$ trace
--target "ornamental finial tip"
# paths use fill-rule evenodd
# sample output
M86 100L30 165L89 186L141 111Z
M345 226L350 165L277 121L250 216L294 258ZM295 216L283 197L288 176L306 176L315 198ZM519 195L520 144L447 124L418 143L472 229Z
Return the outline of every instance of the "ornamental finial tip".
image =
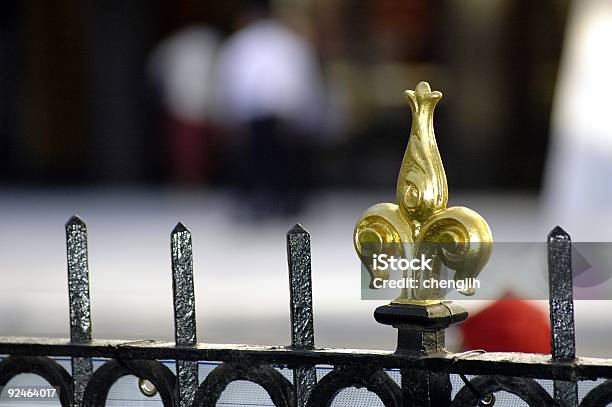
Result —
M404 90L404 96L410 105L414 113L418 113L426 115L433 114L433 110L438 102L442 97L442 93L438 91L432 91L428 82L421 81L417 85L414 90ZM413 123L415 118L413 116Z
M417 94L422 96L423 95L426 93L427 93L431 92L431 88L428 82L422 81L417 84L416 89L415 89Z

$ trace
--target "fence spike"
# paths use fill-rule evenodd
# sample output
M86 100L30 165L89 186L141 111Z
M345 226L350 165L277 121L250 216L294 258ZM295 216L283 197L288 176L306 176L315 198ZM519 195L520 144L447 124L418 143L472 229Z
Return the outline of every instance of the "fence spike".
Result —
M172 231L173 235L174 233L183 232L189 232L189 230L185 227L183 223L179 221Z
M293 349L314 349L314 332L312 298L311 261L310 234L299 224L297 224L287 232L287 246L290 288L291 316L291 336ZM316 383L316 371L314 366L298 367L293 370L295 394L295 406L300 407L305 406L310 396L312 389Z
M70 338L72 343L90 343L92 338L92 331L90 309L89 278L87 234L86 223L79 217L74 214L65 225L66 239L70 321ZM73 393L75 406L79 407L87 384L93 372L93 366L91 358L83 357L71 357L72 377L74 389Z
M175 341L177 346L193 346L197 343L193 270L193 258L191 233L180 221L171 233L171 255L173 286L175 334ZM194 361L177 360L176 364L179 395L179 407L191 406L198 386L198 363Z
M305 230L301 224L297 223L288 231L288 234L305 234L309 235L309 232Z
M572 245L570 235L558 225L549 233L547 242L548 256L549 288L549 308L551 327L551 347L552 359L560 361L575 359L575 336L573 290L573 280L571 258ZM578 405L577 388L577 383L573 382L554 380L554 396L559 406L568 407L574 407Z

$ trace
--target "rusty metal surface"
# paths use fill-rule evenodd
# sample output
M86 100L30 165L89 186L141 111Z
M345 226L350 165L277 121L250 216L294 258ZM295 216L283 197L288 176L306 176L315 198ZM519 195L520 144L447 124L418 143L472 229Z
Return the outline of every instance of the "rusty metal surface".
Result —
M180 221L171 233L171 253L175 331L175 341L177 346L190 346L195 345L197 341L194 285L193 270L193 250L191 233ZM198 367L197 362L191 361L177 360L176 365L179 403L180 407L186 407L191 406L198 386Z
M71 341L75 343L88 343L92 337L92 332L90 308L87 228L82 219L75 215L69 219L65 226L67 254L68 285L70 317L70 333ZM74 357L71 362L75 405L78 406L85 390L85 387L93 372L93 365L90 358L82 357Z

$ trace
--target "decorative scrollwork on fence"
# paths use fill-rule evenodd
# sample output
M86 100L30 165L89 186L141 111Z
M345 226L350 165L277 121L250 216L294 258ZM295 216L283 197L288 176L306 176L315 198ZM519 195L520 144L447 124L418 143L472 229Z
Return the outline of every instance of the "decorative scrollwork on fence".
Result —
M378 367L340 367L325 375L315 386L312 391L308 406L311 407L329 407L339 392L346 388L355 387L360 388L364 387L378 396L385 406L390 407L398 407L402 406L402 395L401 390L397 383L391 379L383 369Z
M511 393L516 395L526 402L529 406L536 407L541 407L554 406L555 404L553 399L545 389L537 382L533 379L527 378L490 375L492 376L480 376L473 378L470 382L471 386L466 385L462 387L456 395L451 405L453 407L477 407L481 401L482 397L496 392L503 391Z
M73 390L72 379L69 373L57 362L47 357L35 356L10 356L0 362L0 388L5 386L11 379L20 374L30 373L38 375L47 381L51 386L59 388L59 396L62 407L73 407Z
M580 405L582 407L604 407L609 405L612 401L612 380L608 379L594 388L585 396Z
M280 407L294 407L294 392L292 384L279 371L268 365L262 365L256 366L238 363L225 363L213 369L199 387L194 397L193 407L214 407L225 389L231 382L239 380L244 380L256 383L265 389L275 406Z
M105 406L110 389L117 380L124 376L133 375L139 378L147 380L153 384L157 390L165 407L173 407L177 406L176 378L170 369L158 361L154 360L119 360L113 359L96 369L92 376L87 384L81 405L84 407L101 407Z

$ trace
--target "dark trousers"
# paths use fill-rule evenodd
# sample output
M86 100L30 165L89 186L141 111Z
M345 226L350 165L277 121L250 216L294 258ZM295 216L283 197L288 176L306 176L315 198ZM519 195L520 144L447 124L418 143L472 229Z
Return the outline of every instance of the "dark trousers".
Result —
M307 146L299 132L286 123L273 116L268 116L251 121L248 126L242 169L241 184L248 195L241 198L248 200L257 215L288 215L298 213L303 203L309 170Z

